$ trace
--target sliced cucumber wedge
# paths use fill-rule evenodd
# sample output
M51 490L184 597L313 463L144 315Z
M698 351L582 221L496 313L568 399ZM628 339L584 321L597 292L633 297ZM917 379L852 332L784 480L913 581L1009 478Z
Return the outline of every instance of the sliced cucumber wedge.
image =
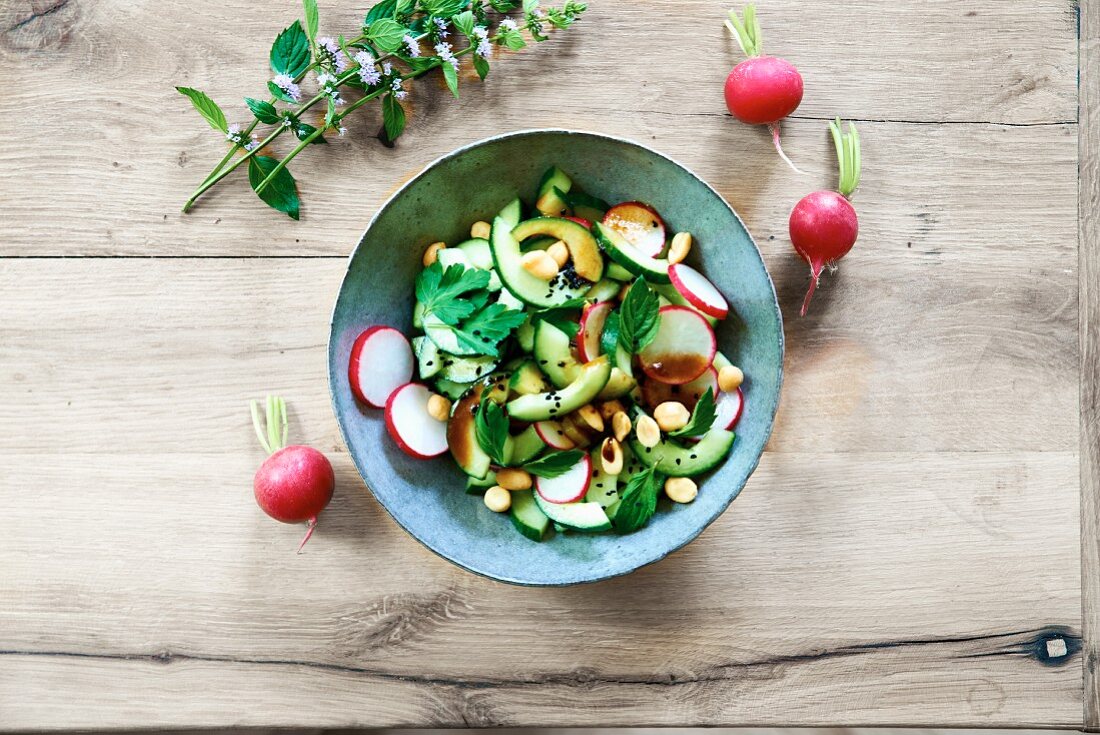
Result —
M510 515L513 525L522 535L536 542L543 540L550 523L549 519L540 508L535 500L535 493L531 490L512 491Z
M538 366L556 387L563 388L569 385L575 380L580 369L580 364L573 356L568 335L546 320L540 320L536 323L533 347L533 353Z
M454 401L460 399L469 389L473 387L474 383L459 383L441 378L437 378L434 382L434 386L436 391Z
M462 357L447 355L443 355L442 366L440 373L442 378L458 383L468 383L473 382L491 373L497 364L497 359L490 356Z
M657 446L650 448L642 446L634 437L630 441L632 453L645 464L652 466L669 476L680 477L689 477L701 474L713 468L723 461L732 448L735 436L733 432L712 427L699 442L689 446L681 446L666 438L662 439Z
M510 466L517 466L529 462L538 456L547 446L538 434L533 425L530 425L522 432L512 437L510 456L506 457Z
M671 282L668 272L669 263L667 259L654 258L644 254L617 232L596 222L592 229L598 244L612 259L632 273L654 283L666 284Z
M488 241L481 238L473 238L455 246L452 250L462 252L473 266L487 271L493 267L493 263Z
M540 510L551 520L565 528L578 531L591 532L605 531L611 529L611 523L606 514L603 507L598 503L585 501L561 504L548 502L535 493L534 500Z
M442 367L441 353L435 343L426 336L412 338L411 343L418 362L418 372L421 379L425 380L439 373Z
M501 287L501 281L496 272L491 270L492 266L491 256L486 260L484 256L488 254L488 242L483 240L471 240L456 247L443 249L438 252L437 259L444 269L457 264L468 270L490 270L490 277L486 289L492 292L499 291ZM484 243L485 253L479 253L477 243ZM478 260L473 259L476 253Z
M521 200L517 197L510 202L499 212L497 216L514 227L522 218L522 212L523 206Z
M466 483L466 494L471 495L484 495L486 490L496 484L496 474L490 470L484 478L478 478L467 476Z
M605 277L593 286L586 296L586 300L597 303L615 300L622 286L621 282L607 278L605 272Z
M526 360L513 372L509 381L509 386L512 392L523 395L545 392L550 387L545 377L533 360Z
M574 287L560 275L548 282L535 277L525 270L521 263L521 253L518 241L511 234L512 228L508 222L499 217L494 220L490 238L491 250L496 271L504 285L520 300L530 305L541 307L550 307L559 305L573 299L583 297L592 286L588 283Z
M605 509L617 503L620 498L618 492L618 475L612 475L605 473L602 469L602 463L600 457L600 450L598 446L590 452L592 470L590 483L584 501L597 503Z
M602 356L581 366L575 381L563 389L518 397L509 402L506 407L508 413L511 418L523 421L539 421L562 416L583 406L595 398L607 383L611 372L611 366L607 356Z
M555 190L556 188L562 192L568 192L573 184L566 174L556 167L552 167L544 173L539 185L536 209L545 215L557 217L569 213L568 205Z

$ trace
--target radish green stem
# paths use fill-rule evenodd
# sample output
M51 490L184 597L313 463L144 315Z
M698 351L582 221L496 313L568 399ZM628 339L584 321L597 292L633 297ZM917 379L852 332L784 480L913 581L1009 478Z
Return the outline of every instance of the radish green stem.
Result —
M839 172L838 192L844 197L849 198L859 184L861 175L861 157L860 140L854 124L849 121L847 133L842 132L842 122L839 117L829 123L829 128L837 153Z
M261 418L258 401L254 400L250 401L250 408L254 430L262 446L269 455L274 453L285 447L288 434L288 425L285 400L279 396L266 396L265 417Z
M755 13L755 7L752 3L744 7L743 21L734 9L728 11L728 18L724 23L734 36L738 44L748 58L763 55L761 27Z

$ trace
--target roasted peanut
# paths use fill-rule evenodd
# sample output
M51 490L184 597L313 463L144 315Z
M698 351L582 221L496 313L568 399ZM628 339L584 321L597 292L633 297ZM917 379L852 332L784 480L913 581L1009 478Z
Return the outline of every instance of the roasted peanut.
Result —
M615 438L609 437L603 441L599 454L602 468L605 473L611 475L617 475L622 472L624 460L623 452L620 444Z
M521 264L524 269L533 276L541 280L549 281L557 275L560 267L546 251L534 250L524 254L521 258Z
M656 421L647 415L644 415L639 417L635 424L635 432L639 442L644 446L651 448L657 445L660 441L660 429Z
M630 418L624 411L619 411L612 416L611 422L615 439L620 442L624 441L631 431L632 425Z
M438 251L447 247L444 242L436 242L429 246L424 253L422 261L424 266L427 267L435 263L438 258Z
M667 401L658 405L654 410L653 416L661 430L668 432L682 428L688 423L691 414L683 404L677 401Z
M486 492L483 498L484 504L491 510L495 512L502 513L509 510L511 505L511 495L509 491L499 485L496 485L489 488Z
M483 221L477 221L471 227L470 234L471 238L489 239L491 232L491 227L490 223Z
M582 407L575 412L579 420L596 432L601 434L604 430L604 421L599 412L593 405L589 404Z
M517 468L503 468L496 473L496 478L499 486L508 491L530 489L532 486L532 478L530 474L524 470Z
M691 478L685 477L671 477L666 480L664 488L665 494L673 501L679 503L689 503L693 501L697 495L698 491L697 485Z
M693 239L690 233L686 232L679 232L673 238L670 247L668 258L669 264L674 264L682 262L687 256L690 251Z
M719 370L718 381L720 390L724 392L732 392L742 385L744 378L743 372L739 367L731 365L726 365Z
M427 410L430 416L438 421L444 422L449 419L451 408L451 401L444 396L437 394L433 394L429 399L427 403Z
M563 241L558 240L547 248L547 252L560 268L565 266L569 259L570 255L568 248Z

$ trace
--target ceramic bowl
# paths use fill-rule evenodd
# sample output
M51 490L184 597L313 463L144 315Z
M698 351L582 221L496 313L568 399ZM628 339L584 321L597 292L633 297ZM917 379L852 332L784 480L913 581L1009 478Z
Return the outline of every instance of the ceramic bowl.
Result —
M782 379L783 329L774 288L757 247L736 213L716 191L678 162L635 142L597 134L560 130L528 130L490 138L459 149L435 161L393 195L371 221L349 261L333 313L329 346L329 377L334 410L352 458L370 490L397 523L436 554L472 572L504 582L523 585L558 586L597 581L627 573L657 561L694 539L729 506L757 465L772 427ZM688 262L703 270L728 298L732 313L717 329L719 348L746 373L745 406L731 455L718 469L700 479L699 495L693 503L679 506L664 499L646 527L630 535L555 533L539 544L516 532L507 516L490 512L478 497L464 493L465 477L448 455L426 461L406 456L387 435L381 411L357 404L348 386L349 352L357 335L370 325L385 324L410 333L414 283L426 245L440 240L452 243L466 239L472 222L488 220L518 193L530 205L541 174L553 164L563 169L581 188L610 202L640 200L655 206L672 231L689 230L696 240Z

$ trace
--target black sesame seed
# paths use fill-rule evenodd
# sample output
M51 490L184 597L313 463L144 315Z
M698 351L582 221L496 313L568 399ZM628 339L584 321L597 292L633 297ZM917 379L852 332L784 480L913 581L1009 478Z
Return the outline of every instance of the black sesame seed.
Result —
M695 454L691 454L689 458L693 460L697 459L697 455Z
M556 414L558 409L556 408L552 408L548 411L551 415Z
M426 362L426 366L432 366L434 363L435 362L430 360Z
M680 465L681 463L681 458L676 458L675 461L676 465Z
M557 363L559 368L563 368L566 366L566 362L565 361L561 361Z
M539 364L544 365L548 364L548 360L543 359L539 361Z

